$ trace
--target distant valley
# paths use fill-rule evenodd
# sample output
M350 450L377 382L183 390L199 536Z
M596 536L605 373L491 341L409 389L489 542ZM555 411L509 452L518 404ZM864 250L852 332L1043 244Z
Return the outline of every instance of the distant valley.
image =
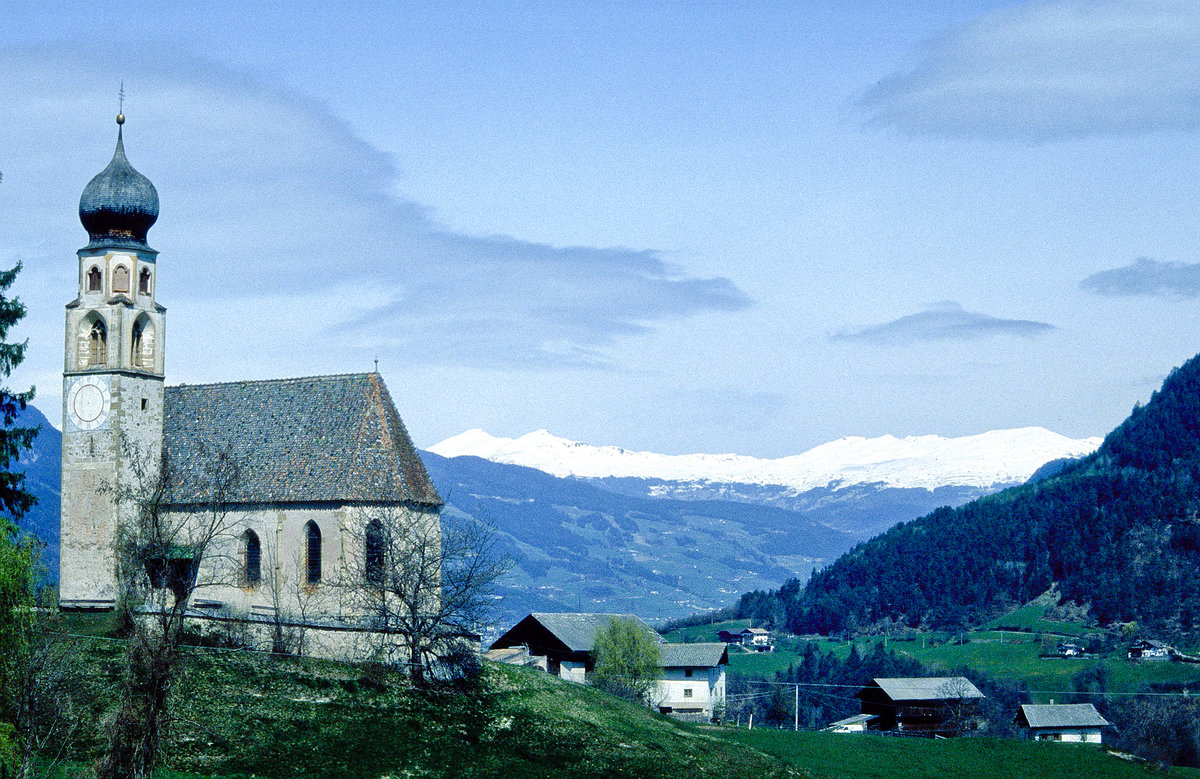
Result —
M1027 478L1042 462L1091 452L1098 440L1075 441L1035 428L962 439L920 438L846 439L811 451L826 455L819 479L784 481L779 475L814 455L763 461L731 455L694 455L681 462L668 456L577 444L539 432L530 439L540 445L540 468L465 453L462 436L440 444L422 456L446 503L446 521L470 515L494 524L502 545L518 563L500 584L497 618L504 623L533 610L633 611L653 621L732 604L745 591L778 587L781 582L827 565L858 542L943 505L956 506ZM25 418L44 427L33 452L21 459L39 502L23 524L47 543L46 560L53 576L57 574L60 434L32 407ZM491 457L528 460L535 455L515 453L513 443L472 432L475 446L492 445ZM603 458L629 458L631 464L614 467ZM704 471L705 460L722 464ZM574 465L561 451L575 453Z

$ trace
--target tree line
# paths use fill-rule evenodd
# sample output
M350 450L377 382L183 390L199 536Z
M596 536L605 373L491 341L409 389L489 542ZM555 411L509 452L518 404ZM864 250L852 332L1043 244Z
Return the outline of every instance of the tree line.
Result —
M1099 624L1132 622L1179 636L1200 632L1200 358L1196 357L1173 371L1146 405L1136 407L1130 417L1108 436L1098 451L1049 476L955 508L942 508L860 544L804 583L794 579L774 590L743 594L732 614L798 634L857 634L899 625L925 629L954 629L988 620L1057 586L1063 601L1082 605Z

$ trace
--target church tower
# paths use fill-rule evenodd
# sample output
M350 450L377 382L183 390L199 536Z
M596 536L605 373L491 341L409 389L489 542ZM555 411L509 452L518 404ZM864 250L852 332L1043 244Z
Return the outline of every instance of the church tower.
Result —
M115 501L114 493L148 484L158 476L163 436L165 309L155 301L157 252L146 243L147 233L158 217L159 203L155 186L129 164L123 147L123 115L117 115L118 139L112 161L86 185L80 200L79 217L91 240L78 253L78 296L66 306L65 358L63 387L60 602L64 608L104 609L113 607L117 595L114 549L117 527L135 516L136 508L128 501Z

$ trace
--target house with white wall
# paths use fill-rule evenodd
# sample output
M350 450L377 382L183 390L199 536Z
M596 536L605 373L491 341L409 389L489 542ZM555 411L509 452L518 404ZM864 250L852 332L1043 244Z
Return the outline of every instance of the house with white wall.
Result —
M1112 725L1098 713L1093 704L1024 704L1017 718L1017 724L1026 728L1030 740L1101 744L1103 729Z
M675 715L693 716L710 720L724 704L726 695L726 667L728 663L728 651L725 643L697 643L675 644L665 643L660 646L663 677L658 686L654 701L660 712Z

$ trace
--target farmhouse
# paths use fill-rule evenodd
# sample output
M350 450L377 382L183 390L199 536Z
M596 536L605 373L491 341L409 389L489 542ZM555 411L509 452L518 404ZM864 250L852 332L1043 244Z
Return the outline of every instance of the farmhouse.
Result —
M727 647L724 643L700 643L678 644L665 643L656 631L633 614L576 613L532 613L521 620L491 644L488 656L499 661L537 667L562 678L581 683L588 682L595 665L594 651L597 637L614 620L632 621L646 632L660 647L663 675L650 701L664 713L710 719L725 700Z
M974 728L977 718L979 702L985 697L967 678L959 677L900 678L876 678L855 696L861 699L861 713L878 716L870 725L872 730L889 731L907 735L936 736L952 736Z
M1169 660L1173 652L1173 648L1163 642L1152 639L1141 639L1131 643L1126 656L1131 660L1141 660L1160 661Z
M726 677L726 667L728 663L728 651L723 643L699 643L677 644L667 643L660 646L663 678L658 687L655 702L662 713L697 716L706 719L711 719L716 711L725 701Z
M1098 713L1093 704L1050 704L1042 705L1026 704L1022 706L1017 718L1017 724L1026 729L1030 740L1102 744L1102 730L1112 725Z
M662 638L648 625L633 614L577 613L531 613L497 639L490 647L492 651L513 647L527 647L529 657L546 659L544 665L547 672L568 680L585 683L594 666L594 649L597 636L614 620L631 620L645 631L655 642L662 642Z

